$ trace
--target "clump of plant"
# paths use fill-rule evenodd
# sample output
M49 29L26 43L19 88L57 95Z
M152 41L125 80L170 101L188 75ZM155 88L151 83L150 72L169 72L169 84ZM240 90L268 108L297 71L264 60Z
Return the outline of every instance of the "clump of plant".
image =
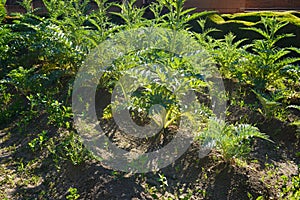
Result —
M69 69L74 70L81 62L86 52L84 45L80 45L73 39L68 31L63 29L62 27L52 22L51 19L45 19L31 14L23 15L10 26L11 30L17 33L9 43L11 47L7 52L11 57L8 65L15 66L21 65L27 68L38 65L48 71L59 68L64 69Z
M300 197L300 175L298 171L298 174L293 176L289 182L287 177L282 176L284 183L283 187L281 188L280 195L280 199L298 200Z
M48 118L48 124L52 124L58 127L61 127L70 128L70 120L72 116L71 107L65 106L61 103L56 100L51 100L53 101L48 101L44 104L46 104L46 110L49 115Z
M253 84L256 89L260 91L268 90L281 89L287 88L285 84L284 84L289 77L286 71L292 67L296 69L299 67L292 65L300 59L299 57L289 57L289 54L296 48L291 48L287 47L279 48L277 45L278 42L286 38L293 37L294 35L289 33L279 34L278 32L284 27L288 24L288 22L278 21L274 18L262 18L261 23L264 28L252 27L243 28L247 30L253 31L261 35L262 39L254 40L253 44L250 47L251 53L245 55L243 59L240 63L241 64L237 72L241 74L241 80L249 84Z
M260 39L256 39L251 44L241 45L248 39L236 40L235 36L231 33L227 34L224 39L214 40L213 41L215 45L211 48L215 59L220 68L220 70L226 78L237 78L239 82L253 86L257 90L261 92L280 90L283 90L290 86L294 89L295 82L297 86L299 66L295 64L300 60L300 57L292 57L290 53L299 53L299 49L292 47L279 47L278 42L291 37L295 34L287 33L280 34L281 29L287 26L288 22L284 21L279 21L271 17L262 17L260 23L261 27L247 27L242 29L255 32L260 35Z
M181 118L186 117L191 120L200 127L212 112L207 105L201 104L196 104L190 109L194 112L182 112L180 105L182 103L179 99L189 94L182 92L192 91L203 95L208 86L199 73L200 69L195 69L186 59L164 51L153 50L146 52L139 52L136 54L130 54L118 61L105 74L106 79L111 78L110 81L100 81L104 84L112 82L110 87L117 83L119 90L126 100L118 101L118 99L107 107L104 112L104 118L108 119L112 117L112 109L117 113L125 109L130 111L132 118L141 124L146 124L153 119L155 123L164 130L172 126L178 126ZM126 75L126 79L121 79L120 75ZM152 105L161 105L153 109ZM136 85L141 86L136 88Z
M126 28L130 29L139 27L147 25L147 20L144 18L143 17L146 8L139 8L135 5L136 1L137 0L131 0L127 1L123 1L122 4L115 3L111 5L118 7L120 10L120 12L110 12L113 14L121 18Z
M251 91L255 94L259 101L262 106L262 109L258 108L258 110L259 112L267 117L271 117L280 112L281 105L278 101L278 99L275 95L273 96L266 97L262 94L254 90Z
M28 143L28 145L32 151L35 151L39 149L41 150L43 146L48 139L47 135L47 131L43 130L45 131L43 131L37 135L39 136L35 138Z
M208 122L208 126L206 130L198 135L196 139L205 147L209 146L215 148L220 152L226 162L234 162L234 159L237 158L244 159L251 151L251 141L255 138L259 138L270 141L268 136L266 134L262 133L255 127L248 124L238 124L236 125L228 124L222 120L212 119Z
M176 30L181 30L185 29L186 30L190 29L189 22L211 14L216 12L212 11L198 12L191 12L195 10L195 8L190 8L188 9L184 8L184 4L187 0L163 0L161 1L157 4L162 6L159 6L156 5L156 8L161 8L161 9L155 9L155 3L151 10L156 18L155 20L159 20L162 26ZM162 7L166 8L168 12L159 16L160 13L157 13L157 11L161 10L162 12Z
M24 14L18 14L18 18L11 24L4 25L0 30L1 37L3 35L0 40L0 50L4 50L6 54L0 56L0 65L4 67L15 67L22 66L26 68L37 65L48 71L55 69L63 69L71 72L75 72L82 62L88 52L107 37L110 33L114 31L107 15L108 6L105 6L106 1L95 1L99 9L97 10L89 10L89 6L90 0L81 1L77 0L60 1L52 0L50 1L44 1L48 14L47 18L36 15L32 12L28 12ZM31 10L31 1L23 1L24 6Z
M207 51L213 55L217 55L217 54L213 52L217 49L219 44L216 39L214 39L211 35L211 34L216 32L220 32L220 30L215 28L211 28L206 26L207 25L207 21L206 19L202 19L200 18L197 22L199 26L200 30L200 33L194 32L193 34L197 40L205 49ZM223 53L225 53L224 51Z
M219 65L220 71L225 78L241 78L237 72L238 68L240 67L239 64L241 60L242 60L246 53L246 51L249 46L247 45L243 45L241 44L247 40L245 39L244 39L236 41L236 37L233 33L229 33L224 36L224 39L212 40L215 45L212 51L210 52L212 53L217 64Z
M92 157L91 153L86 149L79 137L76 133L72 132L67 132L67 131L63 133L65 135L62 135L58 138L51 139L49 144L48 147L49 152L51 153L55 162L59 162L60 160L64 160L69 161L74 165L79 165L83 163L88 159Z
M68 195L66 195L66 199L69 200L75 200L79 198L80 197L80 193L79 195L78 192L77 188L70 187L68 190Z

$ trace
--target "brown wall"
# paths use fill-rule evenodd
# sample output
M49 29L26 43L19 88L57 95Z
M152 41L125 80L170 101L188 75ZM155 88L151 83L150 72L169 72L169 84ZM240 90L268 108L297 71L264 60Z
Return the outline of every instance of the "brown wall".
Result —
M258 0L246 0L246 7L249 8L284 8L295 9L299 9L300 7L300 1L298 0Z
M186 0L185 7L188 8L195 7L196 11L215 10L219 11L221 13L229 13L242 12L246 10L252 10L250 9L257 10L277 9L288 10L300 10L300 0ZM26 12L22 7L18 5L17 0L7 0L6 4L6 8L9 14L12 12ZM42 0L33 0L33 8L41 7L44 8L38 11L39 14L44 14L47 12L43 5ZM137 0L136 5L141 6L143 5L143 2L149 2L155 0ZM112 1L123 1L121 0L109 0Z
M248 9L254 9L261 10L274 9L291 10L295 9L296 10L300 10L300 0L187 0L186 3L186 7L190 8L191 7L196 7L197 11L212 10L216 10L220 12L221 13L228 13L241 12Z
M245 6L246 0L187 0L186 3L186 7L191 8L189 7L193 7L197 8L197 11L214 10L216 10L220 12L221 13L225 13L240 12L244 10Z

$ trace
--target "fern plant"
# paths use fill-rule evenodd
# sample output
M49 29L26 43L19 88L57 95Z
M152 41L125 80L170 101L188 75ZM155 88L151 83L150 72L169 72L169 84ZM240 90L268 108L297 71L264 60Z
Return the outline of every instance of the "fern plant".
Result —
M272 97L268 98L265 97L260 93L254 90L251 91L256 95L256 96L261 104L263 109L263 111L262 111L259 109L260 112L267 117L271 117L275 115L276 111L278 111L280 107L281 103L277 102L277 99L271 96Z
M254 138L259 138L270 141L268 136L261 132L255 127L248 124L239 124L235 126L231 124L230 125L223 121L215 119L211 119L208 124L208 128L203 132L199 134L196 138L204 147L208 145L213 146L220 152L225 160L229 162L236 158L244 158L250 153L251 149L251 140Z
M184 8L184 4L186 0L163 0L158 2L169 11L167 13L162 15L159 19L162 19L161 24L163 26L176 30L187 30L190 28L189 24L192 20L196 20L202 17L204 17L216 12L212 11L197 12L191 13L196 9L194 8L190 8L188 9ZM157 13L153 15L157 16Z
M32 0L25 0L17 2L25 9L27 13L29 13L33 12L32 4Z
M120 10L120 12L110 12L113 14L121 18L124 22L127 28L130 29L147 25L146 21L148 21L143 17L146 8L140 8L136 7L135 2L136 4L136 0L131 0L127 1L122 1L122 3L121 4L115 3L111 5L118 7Z
M275 45L280 41L286 38L292 37L295 35L286 33L282 34L278 34L278 31L284 27L289 23L287 22L280 22L273 18L262 18L261 21L263 28L251 27L243 28L247 30L253 31L261 35L264 38L255 40L251 47L251 51L254 53L245 54L244 59L241 63L239 70L244 74L243 81L254 85L256 89L262 91L273 88L281 89L285 88L284 81L285 83L286 75L283 70L283 69L291 65L300 60L299 56L291 58L287 56L291 53L291 48L280 48Z
M248 45L241 46L243 45L241 44L247 40L248 39L244 39L236 41L235 42L236 36L232 33L228 33L230 34L225 35L224 39L215 40L216 46L212 52L214 56L214 58L216 62L220 67L220 73L227 78L240 78L240 74L238 70L240 63L241 58L246 54L246 51L248 47Z
M206 19L201 19L197 20L197 22L200 28L200 33L196 33L195 31L194 35L195 37L198 41L208 52L213 53L214 49L217 48L218 44L217 45L216 39L215 39L211 36L210 35L211 33L220 32L220 30L215 28L208 28L206 25L207 19L205 18Z

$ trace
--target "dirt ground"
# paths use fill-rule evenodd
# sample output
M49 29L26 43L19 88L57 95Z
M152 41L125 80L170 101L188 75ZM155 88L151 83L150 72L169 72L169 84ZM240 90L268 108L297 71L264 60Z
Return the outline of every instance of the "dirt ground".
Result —
M56 138L59 134L63 134L64 130L54 128L47 124L46 116L42 115L24 127L18 127L16 121L3 125L0 131L0 199L6 199L118 199L201 199L222 200L228 199L232 200L253 199L262 196L266 199L279 199L281 189L284 185L284 176L289 178L299 173L298 168L300 160L296 155L299 150L299 141L296 136L297 128L274 118L268 119L261 114L245 107L235 106L229 106L229 114L226 119L229 123L234 123L243 119L250 123L255 125L263 132L269 135L274 143L258 139L254 141L252 151L246 161L235 162L231 163L225 162L219 152L213 150L204 158L199 158L199 146L196 142L191 145L187 152L171 165L156 172L141 174L134 174L119 172L106 167L99 161L90 158L75 166L68 160L55 160L47 147L33 153L27 145L39 132L46 129L50 131L48 137ZM126 145L121 132L115 131L111 138L121 146ZM70 197L69 187L77 189L78 197ZM245 100L248 104L257 100L251 93ZM235 87L231 83L226 85L228 92L235 92ZM160 174L166 178L168 184L163 184L160 178ZM108 127L112 125L107 122L102 125ZM291 117L299 116L299 113L294 113ZM102 108L107 104L104 102ZM136 144L132 141L131 145Z

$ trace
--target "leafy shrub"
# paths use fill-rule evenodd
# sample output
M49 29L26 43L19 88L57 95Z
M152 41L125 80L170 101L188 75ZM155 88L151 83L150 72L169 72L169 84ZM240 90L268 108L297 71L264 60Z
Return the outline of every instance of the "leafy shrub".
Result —
M35 15L31 12L21 15L11 24L1 26L0 33L1 37L0 42L0 50L4 50L5 54L1 54L1 68L22 66L26 68L36 65L43 66L46 70L61 69L66 69L75 72L83 60L85 55L100 42L105 39L112 30L106 14L108 7L104 7L105 1L96 1L99 8L99 10L88 13L87 8L88 1L71 0L67 1L61 1L52 0L44 1L50 16L46 18Z
M6 77L0 80L0 92L1 90L0 99L2 100L0 104L1 106L0 122L5 122L9 121L11 117L15 117L25 111L27 106L26 103L28 99L27 96L31 92L33 88L38 88L38 83L39 82L34 82L34 77L32 77L32 73L34 70L34 68L30 69L24 69L23 67L19 67L19 68L11 70L6 76ZM33 84L37 83L37 85Z
M43 146L46 140L47 142L48 137L47 139L47 131L41 131L43 132L39 133L37 138L35 138L28 143L28 145L31 149L32 151L36 151L38 147L39 148L41 149L43 147L42 144Z
M102 1L98 0L93 1L89 0L69 0L65 1L53 0L45 1L45 5L49 13L50 19L52 23L60 27L67 36L69 40L73 42L74 46L80 47L85 53L91 49L89 48L94 48L98 43L105 39L106 39L107 33L110 33L112 27L107 14L109 7L106 0ZM98 10L90 10L89 3L93 2L97 4Z
M236 37L231 33L227 34L224 39L215 40L215 39L210 40L210 43L215 43L210 52L214 55L215 60L220 67L220 70L225 77L230 78L237 78L242 83L253 85L255 89L265 93L266 90L285 89L286 85L290 85L292 81L288 81L291 79L295 80L296 73L290 73L299 70L299 66L294 65L300 58L298 57L289 57L292 52L299 52L298 48L288 47L280 48L276 46L278 42L286 38L293 37L293 34L279 34L279 31L286 26L289 22L282 21L278 21L274 18L267 17L263 17L260 22L263 27L248 27L243 29L256 32L260 35L262 39L256 39L251 44L241 45L248 39L236 40ZM197 39L202 38L198 36Z
M11 48L10 44L14 39L16 34L12 32L10 28L6 25L1 25L0 28L0 67L1 65L0 72L0 79L1 79L8 73L9 69L8 70L9 66L7 66L11 63L11 59L10 54Z

